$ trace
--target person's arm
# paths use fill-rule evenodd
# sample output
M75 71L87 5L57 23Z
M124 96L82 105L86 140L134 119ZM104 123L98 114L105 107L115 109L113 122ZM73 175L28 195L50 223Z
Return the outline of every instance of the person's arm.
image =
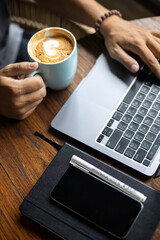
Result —
M100 27L100 31L104 38L105 44L108 51L111 57L117 60L123 64L126 68L132 72L137 72L139 69L139 65L135 59L131 57L128 53L130 51L138 55L150 68L156 75L160 80L160 66L156 58L160 58L160 32L156 31L154 32L145 30L117 16L113 15L103 21ZM92 27L95 27L95 23L104 13L108 11L107 9L94 0L45 0L47 1L40 0L36 0L45 7L47 7L67 18Z
M31 114L44 98L46 94L46 88L44 83L40 75L36 75L33 77L24 78L24 74L28 74L31 73L37 69L38 65L36 62L32 63L26 62L10 64L4 68L0 70L0 115L21 120L27 117Z
M107 9L94 0L49 0L43 1L45 0L36 0L39 4L46 8L50 9L64 17L80 23L85 24L94 28L96 20L108 10L109 9Z

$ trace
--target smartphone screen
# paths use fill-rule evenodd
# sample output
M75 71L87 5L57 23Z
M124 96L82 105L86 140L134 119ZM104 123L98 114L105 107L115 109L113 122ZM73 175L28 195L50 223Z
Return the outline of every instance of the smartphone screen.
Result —
M143 207L142 203L136 200L112 186L97 178L92 175L85 172L75 167L69 167L61 179L55 187L51 193L51 198L58 203L66 208L70 211L76 214L90 222L98 227L102 230L107 232L119 238L125 238L135 221Z

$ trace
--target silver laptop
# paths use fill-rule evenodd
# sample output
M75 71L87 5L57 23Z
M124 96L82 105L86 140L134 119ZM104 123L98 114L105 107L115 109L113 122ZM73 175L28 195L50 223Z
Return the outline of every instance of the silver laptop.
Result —
M107 53L103 53L97 60L95 64L89 73L81 82L61 109L52 121L51 126L55 129L79 141L130 167L146 175L150 176L154 174L160 163L160 84L152 73L146 66L141 67L141 71L137 76L133 76L120 64L109 57Z

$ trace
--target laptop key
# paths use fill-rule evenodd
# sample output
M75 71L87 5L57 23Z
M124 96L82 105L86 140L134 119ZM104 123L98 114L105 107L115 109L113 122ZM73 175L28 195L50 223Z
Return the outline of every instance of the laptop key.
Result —
M159 130L160 132L160 127L154 124L153 124L150 130L152 132L156 134L158 134Z
M160 109L160 103L156 102L155 102L152 107L154 108L152 109L156 109L154 110L159 111Z
M148 112L148 116L153 117L151 118L155 118L157 116L158 112L152 109Z
M160 94L159 94L156 100L156 101L160 102Z
M144 94L139 92L136 97L137 100L142 101L144 100L145 96Z
M127 126L127 123L125 123L123 121L119 122L119 123L117 127L119 129L123 131L127 128L128 124Z
M151 126L154 120L154 119L151 118L147 116L144 120L143 123L149 126Z
M101 134L97 139L98 144L99 143L103 140L104 136L104 135Z
M133 120L138 123L141 123L144 117L138 114L136 114Z
M118 143L115 149L115 151L120 152L118 153L123 153L127 146L128 146L129 140L125 138L121 138L121 139Z
M135 153L135 151L129 148L128 147L124 154L126 156L130 158L134 158L133 157Z
M149 109L152 104L152 102L147 100L145 100L142 104L142 106L148 109L148 107Z
M160 126L160 117L157 117L155 121L155 125L156 124Z
M155 94L150 93L147 95L147 99L152 102L153 101L155 100L156 96Z
M142 107L138 110L138 114L143 115L141 116L145 116L146 115L148 110L146 108Z
M135 155L133 159L138 162L141 163L142 163L143 160L147 153L147 151L143 150L144 149L139 148Z
M140 144L141 143L135 140L132 140L129 146L130 147L135 150L137 150Z
M146 158L143 163L144 166L148 167L150 164L150 160L149 162Z
M127 114L125 114L122 119L123 121L128 123L132 120L132 116L131 116Z
M149 150L152 144L152 143L145 140L144 140L141 145L141 149L142 148L146 150Z
M131 122L129 126L129 129L133 131L136 131L138 129L139 125L137 123L133 122Z
M155 140L156 136L156 135L150 132L149 131L146 137L147 140L153 142Z
M133 107L129 107L129 109L127 111L128 114L132 115L132 116L136 113L137 109Z
M145 135L140 132L137 132L134 137L134 139L140 142L142 141Z
M114 121L113 119L110 119L108 123L107 124L108 127L111 127Z
M121 137L123 133L123 132L117 129L113 132L113 133L108 141L107 140L106 146L112 149L114 148Z
M133 137L134 133L134 132L128 129L127 129L125 133L124 132L124 137L129 138L127 139L131 139Z
M110 136L113 130L114 129L108 128L110 127L105 127L102 132L103 135Z
M150 160L152 160L160 146L160 134L159 134L155 141L148 154L146 158Z
M150 80L146 80L144 83L146 86L151 87L152 86L152 82Z
M135 99L134 99L131 105L136 108L138 108L141 104L141 102Z
M138 130L143 133L146 134L148 132L149 128L149 127L143 124L139 127L139 129Z
M151 92L157 95L159 93L160 89L158 86L154 85L153 85L151 89Z
M149 92L150 88L145 85L143 85L140 90L142 93L147 94Z
M141 82L137 80L132 86L131 88L125 97L123 101L124 102L130 104L128 103L132 103L131 102L135 96L135 95L141 86Z
M129 105L123 102L119 105L119 106L117 110L122 113L124 113L126 110L128 106Z
M117 111L113 114L112 118L118 121L121 119L122 115L123 114Z
M110 137L111 133L112 135L113 129L107 127L103 130L102 134L107 135L105 136Z

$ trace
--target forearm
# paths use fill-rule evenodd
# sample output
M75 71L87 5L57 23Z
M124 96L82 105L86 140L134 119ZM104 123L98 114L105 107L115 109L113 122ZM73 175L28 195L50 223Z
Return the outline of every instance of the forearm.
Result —
M43 1L45 0L36 0L40 5L52 10L57 13L64 17L92 27L96 26L95 25L95 23L100 16L104 14L104 13L108 10L94 0L49 0Z

